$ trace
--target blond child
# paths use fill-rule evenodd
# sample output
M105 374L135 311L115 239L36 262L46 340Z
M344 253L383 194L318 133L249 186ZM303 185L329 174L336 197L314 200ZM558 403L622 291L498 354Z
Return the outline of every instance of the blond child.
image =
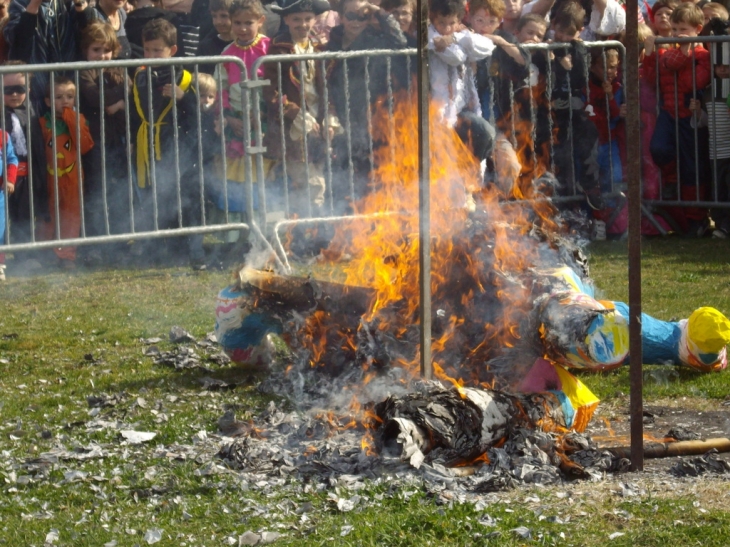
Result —
M46 226L46 239L53 239L55 235L62 239L79 238L81 225L81 205L79 194L83 175L82 168L78 161L78 154L85 154L91 150L94 144L84 115L75 111L76 99L76 87L73 81L65 77L57 77L45 100L47 106L51 109L40 120L41 129L46 148L50 221ZM70 269L75 268L76 247L59 247L54 249L62 268ZM57 223L61 233L56 233ZM77 139L77 131L80 135L80 143ZM55 208L58 204L58 216ZM55 119L51 116L53 111Z

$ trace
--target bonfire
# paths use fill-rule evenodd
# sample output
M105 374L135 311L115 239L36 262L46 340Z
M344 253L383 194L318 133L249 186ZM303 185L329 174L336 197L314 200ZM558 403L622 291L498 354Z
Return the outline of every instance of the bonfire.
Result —
M235 362L264 367L271 361L271 336L275 336L289 348L283 366L267 380L270 387L296 401L350 416L365 429L363 446L392 454L418 467L424 460L456 465L489 460L488 451L531 429L551 433L560 438L572 431L583 432L599 401L567 368L602 370L624 364L628 350L628 314L619 303L596 300L579 238L572 234L550 199L556 181L535 159L527 131L518 131L504 138L518 140L515 149L524 166L521 172L496 173L496 180L484 185L480 166L453 131L431 118L431 241L433 332L432 353L435 382L422 383L419 376L418 187L415 101L399 100L392 120L385 112L373 117L375 141L387 143L375 150L375 165L369 194L353 205L355 216L337 224L316 279L248 267L241 268L233 285L221 292L216 313L218 339ZM725 368L725 345L730 339L730 323L716 310L701 308L687 322L667 323L647 317L643 334L667 349L660 359L705 370ZM563 441L555 463L566 462Z

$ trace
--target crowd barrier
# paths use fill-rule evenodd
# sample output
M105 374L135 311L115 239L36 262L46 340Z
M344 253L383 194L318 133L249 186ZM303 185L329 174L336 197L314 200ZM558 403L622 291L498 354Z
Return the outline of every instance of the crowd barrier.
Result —
M187 138L178 131L179 104L174 96L171 105L174 162L159 162L155 139L160 126L154 123L142 124L146 136L140 140L132 119L138 107L129 82L125 80L125 150L110 157L105 140L105 119L100 115L101 139L97 145L102 165L98 180L87 180L77 188L80 214L78 235L70 236L62 234L62 208L59 202L59 169L48 168L47 193L51 200L39 210L39 201L30 198L26 215L30 233L21 233L5 202L5 252L33 249L129 241L226 231L249 231L257 241L271 249L273 241L281 261L287 261L279 232L293 225L352 218L346 204L361 196L375 165L375 147L388 145L372 140L372 107L376 94L391 116L400 97L411 97L416 49L263 56L257 60L250 79L241 60L236 57L212 57L160 59L140 69L139 60L0 67L0 85L4 86L4 75L18 73L47 79L51 85L61 75L70 75L78 90L80 70L138 69L148 80L159 67L169 67L173 80L182 69L190 71L194 88L199 97L198 65L236 64L244 78L240 85L243 112L239 112L242 128L242 183L229 182L226 149L229 145L225 117L232 113L216 107L214 115L204 110L197 101L192 132L198 135L192 148L179 146ZM718 152L714 149L711 178L702 179L703 128L694 123L695 199L681 199L680 163L676 167L677 179L667 180L667 170L662 171L658 194L645 193L644 212L649 216L648 206L727 208L730 204L718 184ZM285 85L294 66L301 73L321 74L320 107L341 115L323 115L322 146L314 150L307 135L311 121L302 115L298 145L303 157L292 159L292 134L285 131L285 119L290 112ZM544 95L528 94L533 162L539 157L537 129L548 131L548 170L555 170L555 129L552 116L546 116L547 128L539 128L539 109L552 109L549 99L556 81L548 63ZM613 155L608 155L608 182L602 186L604 196L622 199L626 184ZM574 162L555 201L576 201L584 198ZM139 142L148 148L145 155L150 163L148 190L142 189L137 175ZM601 48L605 72L607 48L619 51L622 66L627 54L619 41L587 42L586 49ZM29 194L34 196L40 190L33 170L46 163L33 160L34 148L28 145ZM565 43L527 45L531 64L534 56L567 48ZM47 144L54 158L60 155L57 124L52 124L52 137ZM702 37L701 42L728 49L729 37ZM306 184L293 188L292 180L311 180L314 169L322 181L320 186ZM29 123L25 136L28 144L40 136L40 127ZM147 120L154 120L152 87L147 85ZM209 170L206 154L213 141L217 150L214 169ZM720 104L714 84L705 95L705 103ZM216 70L218 106L224 101L220 70ZM570 156L574 156L577 142L571 127L568 133ZM204 133L204 117L209 121L215 115L216 131ZM14 130L3 109L0 126L6 132ZM711 109L709 127L717 129L718 108ZM657 44L686 43L693 39L657 39ZM124 175L109 181L109 162ZM710 47L711 65L715 64L720 50ZM693 90L698 97L696 68L693 64ZM103 77L98 111L104 112ZM514 110L516 89L510 88L510 108ZM590 59L586 60L585 83L588 88ZM608 136L614 136L610 118L606 119ZM75 164L85 163L77 146ZM590 94L568 100L590 102ZM494 123L494 103L490 103L489 118ZM703 198L704 181L713 181ZM98 190L91 198L87 188L93 186ZM717 147L718 140L711 135L708 142ZM56 118L55 107L51 101L50 116ZM76 143L82 139L76 123ZM677 137L675 154L681 150ZM390 161L398 161L393 150Z
M78 196L63 195L64 178L73 167L83 166L81 113L79 107L80 74L87 70L123 69L133 77L138 72L150 83L156 70L169 69L168 81L176 81L184 69L191 75L185 79L185 86L192 86L199 98L198 65L236 64L242 73L242 100L245 111L250 112L250 93L245 65L238 57L210 57L159 59L143 67L139 60L84 62L57 64L0 66L0 88L8 74L24 74L29 90L25 99L31 103L37 115L26 125L27 161L26 192L29 198L19 212L26 230L21 230L21 222L12 217L7 181L7 169L3 169L5 204L3 212L6 222L3 252L50 248L82 246L97 243L114 243L180 236L199 236L207 233L224 231L249 232L254 239L268 247L267 241L254 216L254 201L251 184L242 186L246 195L244 210L233 214L228 201L230 194L226 177L215 175L227 171L224 130L205 133L203 116L215 116L214 126L225 127L223 109L206 113L196 97L189 134L181 135L179 127L180 106L174 93L168 108L168 120L163 124L154 122L164 112L154 112L153 86L146 85L146 101L133 93L133 80L124 79L124 151L109 149L106 144L105 116L99 115L100 141L94 142L101 167L94 180L78 169L80 184L74 183ZM44 97L60 78L69 78L76 86L75 133L65 142L59 141L61 125L49 122L51 137L39 147L30 145L43 137L37 112L43 108L43 103L33 104L33 97ZM251 159L251 116L242 115L243 145L250 152L242 157L246 180L252 180L253 166ZM61 200L76 199L79 218L71 221L77 224L74 235L63 234L62 226L67 222ZM213 139L219 141L216 172L209 174L203 152ZM144 185L138 179L139 147L145 145L149 167ZM13 132L13 122L2 108L0 128L7 133ZM210 218L210 202L216 192L221 204L216 219ZM157 133L169 123L172 130L170 142L161 143ZM99 79L99 113L105 112L104 77ZM170 147L175 161L160 162L160 146ZM216 103L221 104L223 96L220 73L218 74ZM55 101L48 101L50 119L57 119ZM7 165L7 148L2 149L3 165ZM132 119L135 115L147 122L134 124ZM74 148L74 158L64 153ZM50 156L38 158L46 149ZM44 176L37 176L36 170L44 170ZM46 158L57 158L54 166ZM185 140L193 146L180 146Z

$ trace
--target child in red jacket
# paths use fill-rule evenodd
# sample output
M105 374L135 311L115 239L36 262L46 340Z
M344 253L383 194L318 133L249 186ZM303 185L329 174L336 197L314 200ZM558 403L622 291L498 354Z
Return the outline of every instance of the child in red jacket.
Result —
M659 100L662 107L658 116L650 147L652 158L661 169L670 166L675 160L679 162L680 198L689 201L703 198L704 190L703 177L699 176L699 196L696 191L697 178L695 132L691 123L692 113L689 109L690 100L698 97L698 92L709 85L711 73L709 52L700 44L682 44L678 47L655 50L654 37L649 35L644 41L646 56L644 64L647 68L647 75L652 82L656 76L656 56L658 56L660 96ZM702 29L704 17L702 12L695 4L683 3L674 10L671 15L673 37L696 37ZM702 236L707 228L707 211L699 208L686 208L684 212L684 219L677 218L689 235ZM680 145L676 149L676 140ZM672 174L665 170L667 176Z

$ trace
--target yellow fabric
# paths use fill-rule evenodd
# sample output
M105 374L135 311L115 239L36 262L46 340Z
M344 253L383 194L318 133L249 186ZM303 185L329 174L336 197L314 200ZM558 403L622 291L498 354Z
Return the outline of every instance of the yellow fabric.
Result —
M245 162L245 158L243 156L236 158L227 158L226 167L226 177L228 181L233 182L242 183L246 182ZM266 179L275 161L263 157L263 167L264 179ZM252 157L252 182L255 183L259 182L258 179L256 165Z
M572 428L573 429L580 432L584 431L597 407L599 400L579 379L566 370L561 366L555 364L555 370L562 384L561 390L569 399L575 411L575 415Z
M142 106L138 88L135 81L133 88L134 101L141 123L137 133L137 169L138 185L141 189L146 187L150 170L149 147L148 135L149 133L149 122L145 117L145 113ZM161 145L160 138L161 126L166 123L163 121L172 108L173 104L173 99L171 96L170 101L153 124L154 134L154 140L155 160L161 161ZM181 82L179 86L185 93L190 86L192 81L192 76L190 72L183 70L182 75ZM144 70L143 66L138 70Z
M688 319L688 335L689 339L698 348L701 353L710 354L715 354L720 352L730 341L730 320L719 311L711 307L703 307L694 311Z

